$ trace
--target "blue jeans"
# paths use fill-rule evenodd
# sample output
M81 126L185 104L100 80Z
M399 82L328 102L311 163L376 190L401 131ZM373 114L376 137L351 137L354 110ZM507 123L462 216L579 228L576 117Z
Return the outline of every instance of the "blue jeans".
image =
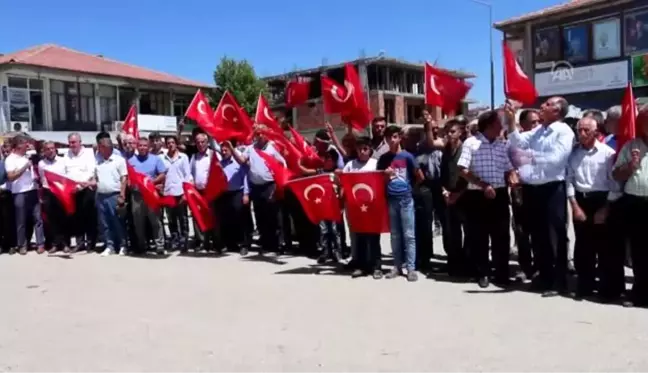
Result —
M13 194L15 213L17 248L27 248L31 240L31 233L28 229L28 222L32 223L36 238L36 243L38 247L43 246L45 241L44 236L43 225L38 193L36 190Z
M103 235L105 248L116 250L121 248L124 236L123 224L117 212L118 199L119 193L104 194L98 193L96 200L100 225Z
M415 271L416 255L415 224L414 202L411 195L394 197L390 196L388 199L391 230L391 239L392 253L394 261L394 267L400 271L403 264L403 253L405 256L405 266L408 271Z

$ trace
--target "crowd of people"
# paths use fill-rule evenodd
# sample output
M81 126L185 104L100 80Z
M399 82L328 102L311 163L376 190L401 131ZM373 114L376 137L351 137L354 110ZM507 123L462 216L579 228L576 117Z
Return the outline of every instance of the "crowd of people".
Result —
M614 133L622 110L612 107L606 113L588 109L576 123L567 118L568 102L562 97L551 97L537 109L520 110L510 102L500 109L484 112L477 118L455 117L438 124L426 110L423 127L399 128L376 116L371 123L371 136L360 136L350 130L339 140L330 124L316 133L311 145L319 160L305 159L298 165L302 176L369 171L384 171L394 265L384 276L416 281L419 273L431 272L434 236L440 232L447 263L445 270L452 277L473 279L484 289L492 282L505 287L513 280L527 283L545 296L568 294L579 299L594 296L605 302L621 302L626 306L648 305L648 256L642 228L648 221L648 138L638 136L616 153ZM34 232L37 253L94 251L98 240L103 241L103 255L141 255L151 249L162 256L167 250L220 252L234 251L246 256L252 248L254 232L259 232L258 254L291 252L316 258L319 264L338 263L354 277L371 276L376 279L384 277L379 234L348 232L345 224L327 220L315 225L307 219L297 197L287 189L279 196L273 175L260 151L285 164L283 155L266 136L264 124L256 124L252 145L237 144L232 140L217 144L199 129L192 134L195 147L180 143L177 136L138 138L121 134L115 150L109 133L99 133L95 150L83 146L78 133L68 135L69 150L60 158L53 143L43 142L38 162L27 156L28 139L19 135L3 145L3 159L8 181L0 187L2 250L26 255ZM211 161L217 158L227 178L228 189L211 204L218 227L204 232L196 228L190 241L189 216L182 184L190 181L201 194L206 189ZM174 205L158 211L147 207L139 191L128 184L128 166L149 177L163 195L174 199ZM42 175L45 170L63 175L78 183L75 214L67 216ZM574 259L578 287L568 290L568 203L572 211L575 239ZM635 278L631 293L626 294L624 268L628 246ZM512 221L520 271L510 272ZM648 134L648 106L640 110L636 121L641 134ZM168 220L168 235L162 221Z

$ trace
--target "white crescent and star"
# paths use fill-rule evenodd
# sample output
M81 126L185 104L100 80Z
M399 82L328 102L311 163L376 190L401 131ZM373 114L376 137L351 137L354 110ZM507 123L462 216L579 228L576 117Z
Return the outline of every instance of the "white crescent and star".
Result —
M440 93L436 86L435 80L435 76L434 75L430 75L430 89L438 95L440 95Z
M222 107L222 111L221 113L224 120L226 120L236 122L237 120L236 113L236 109L230 104L224 104ZM227 108L231 108L231 110L235 112L235 115L231 119L226 116L225 112Z
M519 75L523 77L528 79L527 75L525 73L522 69L520 65L517 61L513 61L515 62L515 67L518 74Z
M272 116L269 112L268 107L265 107L263 110L264 116L270 121L274 121L274 120Z
M352 194L353 198L357 200L356 193L360 190L365 190L369 193L370 197L369 203L370 201L371 203L374 199L374 192L372 188L368 185L364 183L359 183L355 185L354 185L352 189ZM367 212L369 207L365 204L361 204L360 208L362 212Z
M206 115L205 106L205 102L201 100L201 101L198 102L197 108L198 112L202 115Z
M345 80L345 86L347 90L347 92L346 97L342 98L339 96L338 91L338 87L337 85L333 85L330 91L333 98L337 101L341 103L343 103L347 102L352 95L354 91L354 85L349 82Z
M306 201L310 201L309 194L311 190L315 189L319 189L322 193L322 197L326 194L325 189L319 184L312 184L305 188L303 195ZM313 201L317 204L321 203L322 201L320 196Z

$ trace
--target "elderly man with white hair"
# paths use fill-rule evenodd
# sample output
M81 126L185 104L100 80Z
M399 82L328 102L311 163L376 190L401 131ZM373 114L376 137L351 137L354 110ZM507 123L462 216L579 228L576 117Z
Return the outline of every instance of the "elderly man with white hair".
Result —
M94 252L96 243L98 226L96 204L95 199L96 181L95 177L96 161L95 155L92 149L83 146L81 137L79 133L70 133L68 136L68 141L69 151L64 155L65 175L66 176L79 184L78 189L75 194L76 210L71 222L72 233L76 238L76 245L74 251L84 249L89 253Z
M619 198L618 184L612 178L612 171L616 154L614 150L598 140L598 123L596 118L586 115L578 123L577 128L579 145L572 151L567 167L567 196L572 208L575 237L575 268L578 275L578 287L576 293L577 298L588 297L596 290L601 298L608 300L618 299L623 291L624 284L622 255L618 255L619 246L610 240L610 228L608 216L612 202ZM596 280L597 258L599 281L597 287Z

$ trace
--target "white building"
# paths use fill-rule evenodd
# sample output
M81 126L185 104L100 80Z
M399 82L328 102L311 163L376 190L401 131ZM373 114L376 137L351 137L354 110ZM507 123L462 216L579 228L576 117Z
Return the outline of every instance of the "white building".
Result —
M138 124L141 132L159 131L164 132L176 132L177 118L183 115L197 88L212 88L207 84L189 80L108 59L100 55L92 55L55 45L47 44L0 56L0 132L23 131L38 139L63 142L70 131L81 132L84 143L92 143L98 131L118 131L122 121L132 104L137 104L139 111Z

